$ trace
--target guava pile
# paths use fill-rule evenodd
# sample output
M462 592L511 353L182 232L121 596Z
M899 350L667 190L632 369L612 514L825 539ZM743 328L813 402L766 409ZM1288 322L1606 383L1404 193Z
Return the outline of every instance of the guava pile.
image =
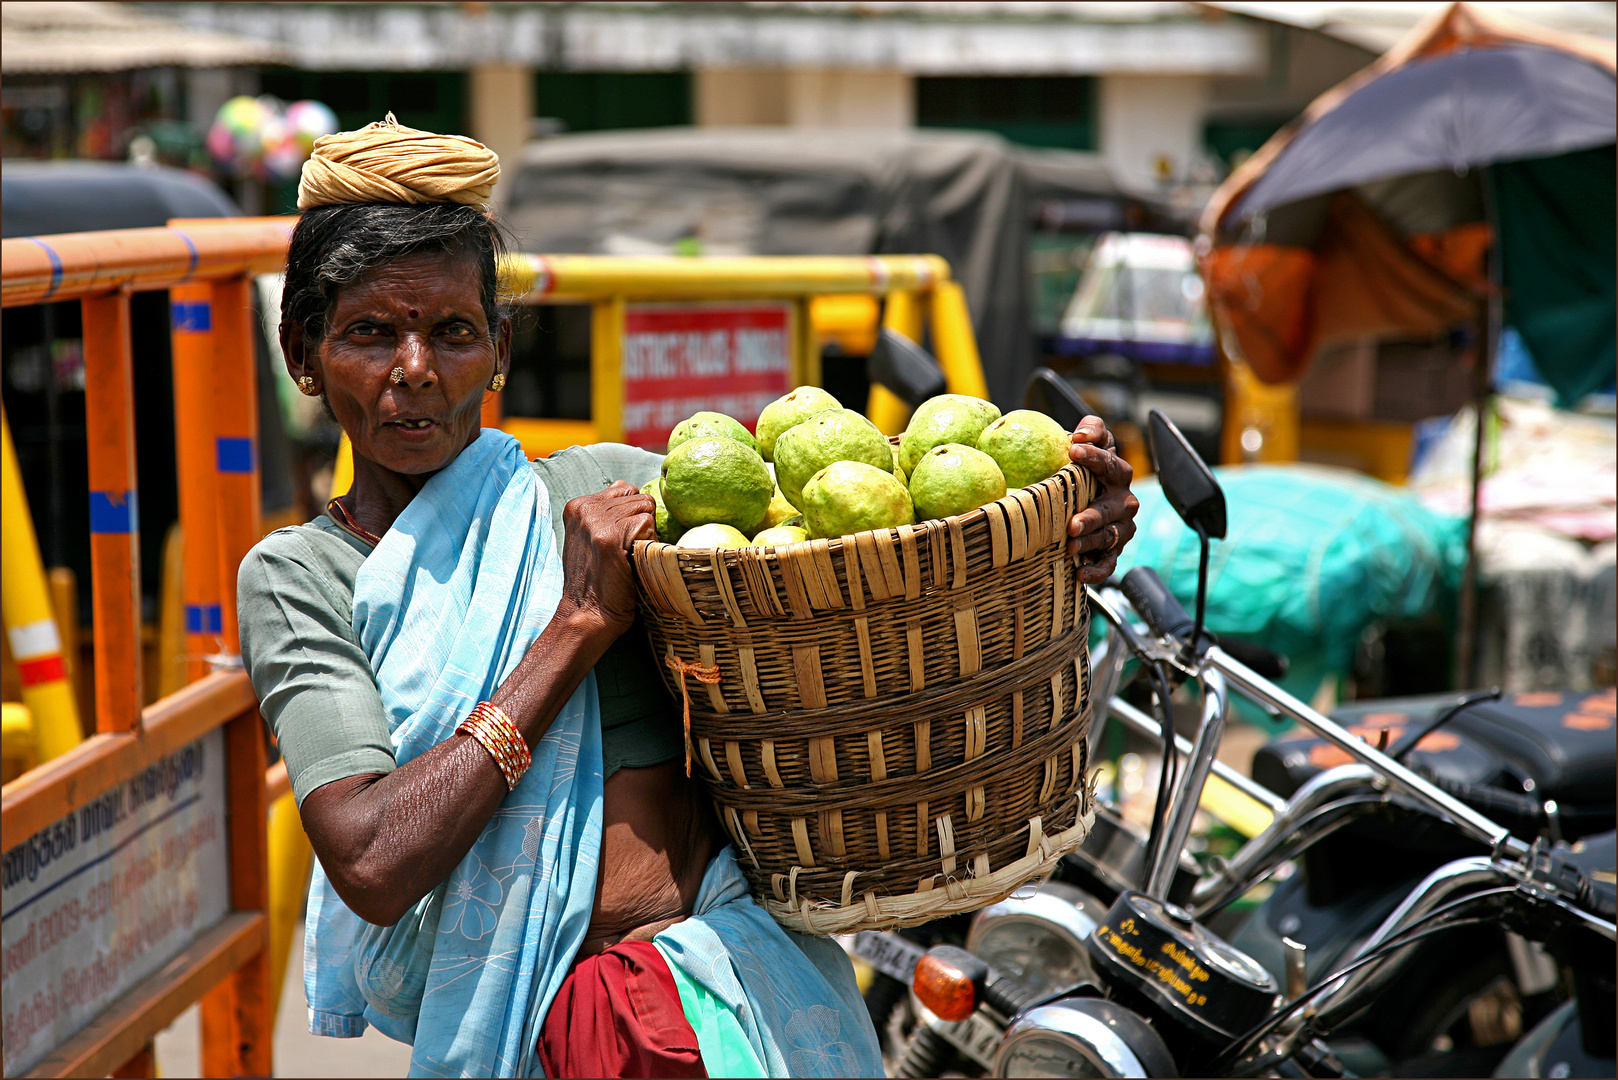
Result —
M655 500L658 539L684 547L709 549L781 545L961 514L1054 475L1069 459L1070 434L1046 414L1020 409L1004 415L989 401L961 395L938 395L918 407L896 448L863 414L845 408L826 390L799 387L768 405L760 415L754 433L728 415L699 411L672 429L661 475L641 489Z

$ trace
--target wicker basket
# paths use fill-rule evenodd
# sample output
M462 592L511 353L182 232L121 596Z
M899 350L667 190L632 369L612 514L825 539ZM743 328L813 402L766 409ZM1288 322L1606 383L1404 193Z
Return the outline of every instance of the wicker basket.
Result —
M1092 797L1085 783L1088 679L1084 594L1065 550L1066 522L1092 498L1089 475L1070 465L1051 478L959 517L779 547L702 551L643 541L635 546L642 615L670 687L687 711L688 753L704 779L760 903L789 929L822 934L910 925L988 905L1048 872L1087 832Z

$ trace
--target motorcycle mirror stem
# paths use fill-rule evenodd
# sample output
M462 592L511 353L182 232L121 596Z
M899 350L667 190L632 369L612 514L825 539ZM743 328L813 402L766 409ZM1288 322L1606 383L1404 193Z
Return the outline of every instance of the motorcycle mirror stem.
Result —
M1210 469L1173 422L1155 407L1148 414L1148 448L1165 497L1181 519L1198 535L1200 548L1197 591L1193 629L1186 645L1186 655L1190 656L1198 648L1205 620L1207 584L1211 539L1224 539L1227 528L1226 502L1222 490Z

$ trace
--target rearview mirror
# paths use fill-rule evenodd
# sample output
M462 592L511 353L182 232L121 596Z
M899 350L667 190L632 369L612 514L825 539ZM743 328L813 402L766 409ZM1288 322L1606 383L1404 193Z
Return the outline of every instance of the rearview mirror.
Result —
M922 347L907 337L887 327L883 327L876 344L867 360L867 370L870 380L885 387L913 408L944 392L946 387L945 377L937 361Z
M1169 503L1185 523L1206 538L1221 539L1227 534L1226 505L1223 493L1210 469L1173 423L1157 409L1151 409L1148 418L1148 446L1162 489Z
M1074 431L1085 416L1098 414L1068 381L1049 367L1041 366L1032 373L1025 388L1023 407L1043 411L1068 431Z

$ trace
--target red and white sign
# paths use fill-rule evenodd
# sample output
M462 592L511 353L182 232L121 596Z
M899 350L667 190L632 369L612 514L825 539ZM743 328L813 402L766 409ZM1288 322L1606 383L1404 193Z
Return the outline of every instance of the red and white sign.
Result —
M692 414L703 410L725 413L752 429L762 408L791 389L792 304L782 302L631 305L626 308L623 347L623 438L626 443L653 449L664 448L671 428Z

